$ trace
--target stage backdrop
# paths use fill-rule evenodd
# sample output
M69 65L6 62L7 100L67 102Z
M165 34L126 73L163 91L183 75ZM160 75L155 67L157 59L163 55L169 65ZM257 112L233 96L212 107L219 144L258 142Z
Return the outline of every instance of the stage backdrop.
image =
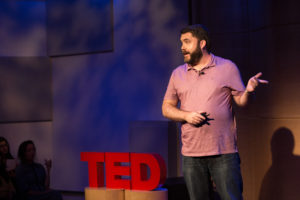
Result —
M9 63L0 70L6 70L5 74L1 73L1 87L5 89L5 93L1 93L1 108L6 108L17 100L20 111L29 110L30 121L22 115L12 113L1 119L0 133L8 139L15 157L19 143L30 138L36 143L38 156L37 162L43 162L43 158L53 158L53 165L51 180L51 187L59 190L76 191L83 191L88 184L88 176L87 163L80 161L80 152L87 151L110 152L130 152L129 137L130 122L152 120L157 121L164 120L161 114L161 105L164 93L172 70L182 62L182 56L180 52L179 29L188 24L188 6L186 1L172 0L144 0L84 1L80 0L70 1L59 1L53 0L47 1L23 0L18 1L0 1L0 8L0 42L0 64L9 59ZM9 79L8 84L14 83L15 87L3 85L3 78ZM9 95L13 96L7 104L4 99ZM153 136L142 138L144 143ZM24 60L30 60L31 64L26 66ZM14 82L10 77L15 77L18 81ZM164 145L168 143L167 138L165 142L161 141Z
M161 113L161 104L171 71L183 61L180 51L179 36L179 29L187 24L187 2L168 0L164 1L156 0L131 0L127 1L115 0L113 5L114 21L114 51L105 53L52 58L53 70L53 151L55 168L53 170L53 183L55 187L67 190L82 190L87 184L87 162L80 162L78 155L83 151L95 151L104 152L115 151L126 152L130 150L129 143L129 125L131 121L163 120ZM135 141L143 143L149 139L145 137L142 141Z

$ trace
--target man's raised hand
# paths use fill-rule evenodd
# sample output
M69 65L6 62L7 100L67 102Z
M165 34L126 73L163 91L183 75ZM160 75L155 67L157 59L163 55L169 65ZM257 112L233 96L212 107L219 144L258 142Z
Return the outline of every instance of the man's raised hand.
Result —
M262 72L259 72L259 73L249 79L246 89L247 92L254 92L256 88L259 84L268 84L269 82L269 81L261 79L258 79L262 76Z

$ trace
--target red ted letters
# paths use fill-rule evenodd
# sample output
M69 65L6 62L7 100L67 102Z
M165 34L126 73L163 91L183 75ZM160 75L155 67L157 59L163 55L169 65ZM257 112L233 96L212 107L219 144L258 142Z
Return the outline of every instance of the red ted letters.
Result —
M81 152L81 161L88 161L89 187L104 187L104 178L106 178L106 188L122 189L143 190L152 190L156 188L165 181L166 177L166 167L163 159L160 155L156 154L136 153L110 153L88 152ZM127 177L131 177L131 179L121 177Z

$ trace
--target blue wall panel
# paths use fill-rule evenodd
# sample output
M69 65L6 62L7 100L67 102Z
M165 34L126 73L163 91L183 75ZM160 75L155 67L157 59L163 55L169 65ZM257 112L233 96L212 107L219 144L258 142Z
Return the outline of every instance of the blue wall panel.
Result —
M4 1L0 1L0 56L46 56L46 6L45 2L41 1L21 1L8 0Z
M112 8L112 0L78 0L74 1L66 0L47 0L48 45L48 55L53 56L80 54L103 51L111 51L113 47L112 20L113 13Z
M161 105L171 72L177 66L183 63L183 58L180 52L179 31L183 26L187 25L187 2L168 0L164 1L158 0L114 0L114 52L52 58L53 70L53 159L53 175L52 187L64 190L73 190L82 191L88 184L87 162L81 162L79 156L82 151L126 152L130 151L129 142L129 136L130 122L135 121L162 120Z

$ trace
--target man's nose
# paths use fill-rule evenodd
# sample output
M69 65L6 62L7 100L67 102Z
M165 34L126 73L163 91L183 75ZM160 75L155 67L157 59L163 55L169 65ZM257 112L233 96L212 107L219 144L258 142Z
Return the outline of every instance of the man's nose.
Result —
M181 51L185 51L185 48L182 44L181 47Z

